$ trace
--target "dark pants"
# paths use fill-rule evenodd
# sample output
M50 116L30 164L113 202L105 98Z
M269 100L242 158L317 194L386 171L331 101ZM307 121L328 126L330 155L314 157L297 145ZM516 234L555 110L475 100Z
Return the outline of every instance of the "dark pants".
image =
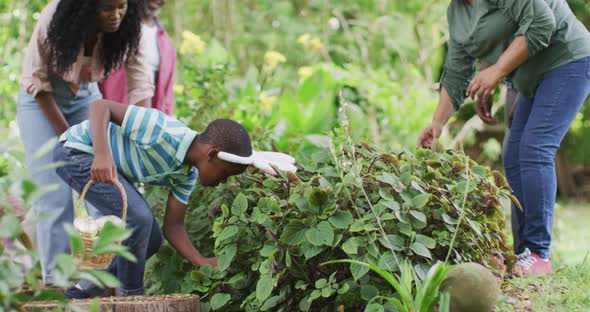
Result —
M555 167L555 153L581 106L590 92L590 56L558 67L546 73L533 98L522 96L516 109L508 142L504 164L509 183L524 208L524 212L517 210L514 216L518 223L519 253L528 248L544 259L548 259L552 232L553 216L557 187Z
M111 265L107 270L116 275L121 282L121 286L118 294L123 296L132 295L140 295L144 293L143 280L146 259L153 255L159 248L164 240L157 221L154 216L149 205L133 185L120 172L117 179L123 185L127 195L128 208L126 222L127 228L132 230L132 235L123 243L137 259L136 264L120 257L116 257ZM63 161L65 165L57 169L58 175L70 186L79 193L90 179L90 170L93 160L93 155L78 150L65 147L60 142L54 153L54 161ZM119 190L115 185L100 183L92 185L86 195L85 200L93 205L104 215L115 215L121 217L122 211L122 198Z

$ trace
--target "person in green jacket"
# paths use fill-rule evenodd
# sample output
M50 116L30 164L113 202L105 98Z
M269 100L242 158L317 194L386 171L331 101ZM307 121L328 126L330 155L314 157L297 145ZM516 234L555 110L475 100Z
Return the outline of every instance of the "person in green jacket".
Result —
M554 160L556 151L578 111L590 92L590 33L575 17L565 0L452 0L447 13L450 32L449 49L441 81L440 100L431 124L423 130L417 142L417 147L429 147L433 141L439 137L444 126L452 115L464 102L465 97L478 98L480 103L489 103L492 92L503 79L508 79L521 95L513 116L510 137L507 144L504 165L509 183L524 209L513 215L518 223L518 259L513 273L520 276L551 273L551 265L549 260L553 215L557 186ZM488 105L480 105L477 110L482 119L491 117ZM490 65L482 66L476 76L476 63Z

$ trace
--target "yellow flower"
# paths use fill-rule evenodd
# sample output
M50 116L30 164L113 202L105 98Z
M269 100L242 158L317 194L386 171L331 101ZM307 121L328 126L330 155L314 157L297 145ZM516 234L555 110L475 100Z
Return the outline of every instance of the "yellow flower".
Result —
M278 52L274 51L269 51L265 53L264 58L265 65L269 68L267 69L273 70L277 67L279 63L282 63L286 61L286 60L285 56Z
M182 94L184 91L184 86L182 85L175 84L173 87L174 93L177 94Z
M297 42L303 46L306 50L316 51L322 48L323 45L318 37L313 37L313 38L308 34L307 33L298 37Z
M313 70L312 67L308 66L303 66L298 69L298 74L300 82L304 81L308 78L313 74Z
M265 91L261 91L259 95L259 100L261 103L264 109L264 110L269 111L271 110L272 106L275 102L277 98L276 96L268 96L266 92Z
M182 31L182 36L183 40L180 49L182 54L194 54L199 55L205 50L206 44L199 36L189 31Z
M315 37L314 38L310 40L309 45L309 49L313 51L316 51L322 48L322 44L319 38Z
M300 35L297 40L297 42L307 48L307 47L309 43L310 35L306 33L307 34Z

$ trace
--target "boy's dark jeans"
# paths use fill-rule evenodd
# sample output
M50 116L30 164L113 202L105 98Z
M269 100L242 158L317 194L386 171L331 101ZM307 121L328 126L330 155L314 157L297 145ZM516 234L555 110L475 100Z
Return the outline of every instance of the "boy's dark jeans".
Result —
M117 293L122 296L133 295L140 295L144 293L143 280L146 260L158 250L164 240L157 221L146 201L133 185L119 172L118 177L126 192L128 203L128 208L126 224L128 229L132 229L133 233L123 244L129 248L131 253L137 258L138 262L134 263L120 257L116 257L111 265L107 270L116 275L121 282L121 286ZM53 153L55 162L64 161L64 165L56 170L58 175L79 194L90 179L90 171L94 156L85 152L63 146L63 142L60 142ZM115 215L121 217L122 211L122 198L119 190L114 184L96 183L91 186L84 199L93 205L104 215Z

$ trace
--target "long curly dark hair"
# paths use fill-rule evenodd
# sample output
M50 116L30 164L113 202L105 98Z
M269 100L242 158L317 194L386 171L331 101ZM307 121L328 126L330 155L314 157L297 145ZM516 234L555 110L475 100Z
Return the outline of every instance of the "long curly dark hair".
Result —
M53 71L60 76L70 70L84 44L96 31L96 23L98 12L98 5L96 0L54 0L60 1L49 25L46 42L48 47L50 63ZM112 33L104 33L100 55L106 74L117 68L123 63L126 55L131 56L137 52L141 33L141 19L143 7L143 0L128 0L126 13L117 31Z

